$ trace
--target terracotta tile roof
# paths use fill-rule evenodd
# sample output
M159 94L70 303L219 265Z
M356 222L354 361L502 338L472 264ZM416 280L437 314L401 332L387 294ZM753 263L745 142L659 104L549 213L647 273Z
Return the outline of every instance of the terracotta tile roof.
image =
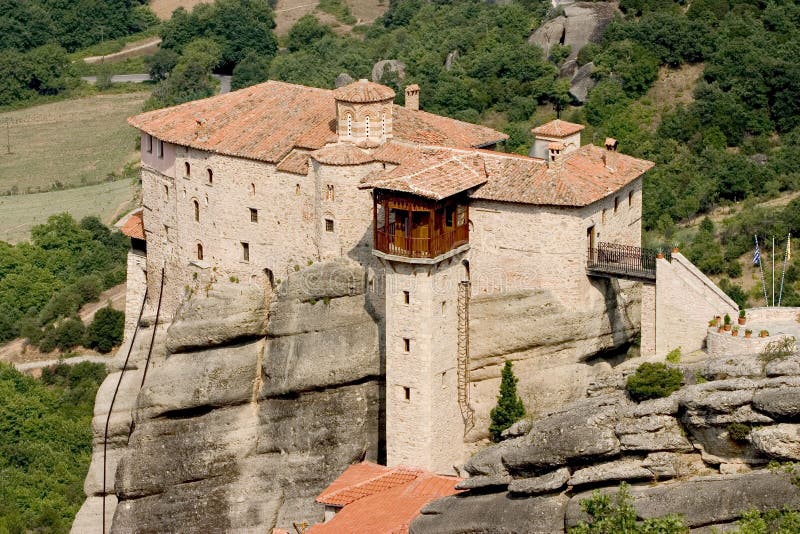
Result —
M429 149L412 150L403 155L396 149L394 154L388 153L405 163L389 171L379 171L366 176L358 187L363 188L378 188L409 193L437 200L443 199L487 182L487 177L482 157L474 152L459 152L445 149L441 150ZM387 157L381 153L380 157Z
M364 497L345 506L327 523L314 525L308 530L309 534L347 533L370 534L407 534L410 524L424 506L434 500L459 493L454 486L461 480L455 477L438 476L421 470L416 478L406 482Z
M565 147L563 143L557 142L552 142L547 145L548 150L557 150L559 151L564 150Z
M531 158L521 159L490 155L484 156L489 181L472 194L471 198L520 203L575 207L586 206L611 194L633 181L654 166L652 162L613 152L591 145L585 145L563 156L561 169L549 169L544 161ZM609 165L603 159L608 157Z
M558 119L556 119L538 127L531 129L532 133L548 137L565 137L576 133L583 130L585 126L580 124L572 123Z
M396 486L406 484L425 472L419 468L403 467L390 468L367 463L368 467L364 469L357 468L362 464L351 466L330 486L317 497L317 502L328 505L341 507L368 496L385 491ZM343 483L338 484L341 479L345 479ZM372 476L367 475L372 472Z
M410 147L395 143L388 143L372 154L376 160L394 163L397 167L372 173L361 180L360 188L380 188L414 193L438 199L485 183L470 194L471 198L530 204L578 207L588 205L620 189L651 168L653 163L603 149L592 145L586 145L561 156L561 168L549 168L544 160L525 156L473 149L451 149L439 147ZM469 162L467 169L449 165L442 174L435 172L446 161ZM485 178L481 183L470 170L478 171L480 165L469 154L482 160Z
M311 157L322 164L343 166L354 165L359 165L375 161L370 154L350 143L341 143L326 146L311 153Z
M408 91L419 91L420 89L419 85L417 84L413 84L406 86L405 90Z
M145 238L143 219L143 208L138 208L119 221L118 226L120 230L124 235L136 239L144 240Z
M369 103L383 101L395 98L395 92L389 87L369 81L365 79L361 79L334 90L333 95L336 100L354 103Z
M282 160L277 165L278 170L295 174L303 175L307 175L309 167L308 163L309 157L309 152L298 150L293 150Z
M333 91L273 81L269 81L237 91L142 114L128 119L130 125L167 142L222 154L275 163L279 162L294 148L316 150L336 141L336 110ZM393 131L395 139L428 144L467 148L487 145L506 139L506 135L491 129L420 111L413 111L394 105L393 110Z

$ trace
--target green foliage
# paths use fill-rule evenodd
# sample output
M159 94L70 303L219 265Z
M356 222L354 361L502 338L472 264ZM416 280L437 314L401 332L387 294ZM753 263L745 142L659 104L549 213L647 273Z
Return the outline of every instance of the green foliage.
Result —
M77 318L67 318L59 323L54 330L53 337L53 341L56 347L62 351L66 351L74 348L83 342L85 334L85 328L81 320Z
M673 364L677 364L680 363L681 357L681 348L677 347L668 353L665 358L666 362Z
M329 38L334 35L332 30L327 26L320 23L317 18L312 15L307 15L300 18L292 27L289 31L287 38L287 47L289 51L294 52L301 50L305 50L312 49L315 44L324 38Z
M82 304L98 299L101 291L124 280L128 240L118 232L112 232L95 218L86 218L79 223L66 213L50 217L46 223L33 228L31 233L32 241L12 245L0 242L0 309L4 318L0 323L0 343L21 334L35 342L46 336L51 351L57 344L55 328L45 332L35 332L37 328L74 315Z
M734 422L729 424L727 428L728 435L731 440L735 442L746 442L751 429L748 425Z
M92 445L91 421L95 394L106 373L104 365L85 362L74 366L59 365L44 371L40 381L18 372L8 365L0 362L0 443L0 521L0 532L68 532L74 516L84 499L82 488L91 457Z
M645 400L656 398L666 397L670 395L681 387L683 377L679 369L669 368L663 363L644 363L639 366L634 374L628 377L626 388L631 398L638 402Z
M770 342L766 345L760 354L760 358L765 362L767 362L788 357L794 353L796 349L796 341L794 337L786 336Z
M95 349L102 353L107 353L115 346L122 342L124 330L124 313L108 306L97 311L92 322L87 329L84 343L87 347Z
M261 56L254 52L250 52L233 70L231 85L232 90L236 90L263 82L268 79L271 62L269 58Z
M748 511L743 513L741 518L737 523L737 529L732 531L732 534L792 534L800 532L800 512L786 508L782 509L775 509L762 512L755 510Z
M610 495L595 490L591 498L581 500L581 509L590 517L588 522L581 521L577 526L569 529L569 534L616 534L620 533L631 534L682 534L690 532L680 516L674 515L637 521L636 511L632 504L627 484L622 483L613 499Z
M190 13L181 7L175 10L169 22L165 23L161 28L162 48L172 50L185 56L187 44L202 38L216 42L219 49L215 55L217 59L212 66L217 66L221 71L229 72L251 52L266 58L272 58L277 53L277 42L272 30L275 27L272 8L266 0L218 0L212 3L205 3L195 6Z
M207 38L199 38L189 43L184 47L182 55L168 77L157 85L154 89L151 97L145 104L145 109L154 109L162 107L172 106L182 103L211 96L216 92L216 82L212 77L212 69L219 64L221 51L216 42Z
M347 5L343 0L320 0L317 8L332 15L340 22L344 24L353 24L357 21L351 14Z
M171 71L177 64L179 56L174 50L162 48L159 48L156 53L145 58L145 64L148 70L149 75L153 81L158 82L166 79Z
M497 398L497 405L491 410L490 415L491 422L489 430L492 441L499 441L501 437L502 432L525 415L525 409L522 401L517 394L516 385L518 381L513 372L511 361L506 361L503 369L501 373L501 381L499 394Z

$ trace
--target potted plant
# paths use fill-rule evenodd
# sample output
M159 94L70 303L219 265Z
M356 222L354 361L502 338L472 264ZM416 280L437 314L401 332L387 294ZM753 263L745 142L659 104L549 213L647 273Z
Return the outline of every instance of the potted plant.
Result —
M732 324L731 323L731 319L730 315L726 313L724 317L724 330L726 331L730 331L731 329Z
M745 332L745 337L746 339L750 339L752 335L752 330L750 329L746 329Z
M675 253L679 253L680 251L679 247L679 243L676 242L672 244L672 248L671 250L673 254Z
M719 333L723 333L724 331L724 327L721 325L719 325L717 331Z
M736 337L737 335L738 337L739 327L737 326L733 326L732 331L732 336Z
M739 312L738 324L741 325L745 325L746 323L746 313L745 309L741 309Z
M764 338L769 336L769 332L767 330L763 329L762 329L759 334L759 337Z
M660 247L657 251L656 258L659 259L663 259L664 257L663 251Z

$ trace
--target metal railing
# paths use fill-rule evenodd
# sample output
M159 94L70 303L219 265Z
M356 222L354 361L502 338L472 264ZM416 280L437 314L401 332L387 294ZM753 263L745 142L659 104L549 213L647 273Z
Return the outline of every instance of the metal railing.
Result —
M388 254L416 258L434 258L468 242L469 232L467 225L457 227L452 230L433 235L429 237L412 237L407 234L393 223L385 227L377 229L375 236L375 249Z
M649 249L632 246L601 242L594 248L589 248L588 255L587 270L593 274L609 275L616 277L655 280L656 274L656 261L659 250ZM664 252L664 258L671 262L671 252Z

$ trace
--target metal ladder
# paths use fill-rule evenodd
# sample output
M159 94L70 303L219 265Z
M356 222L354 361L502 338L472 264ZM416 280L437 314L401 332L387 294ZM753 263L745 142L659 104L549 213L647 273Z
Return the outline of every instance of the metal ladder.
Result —
M469 402L469 311L471 288L471 283L467 281L459 282L457 307L458 321L457 355L458 363L458 402L465 428L464 432L465 436L474 426L474 411Z

